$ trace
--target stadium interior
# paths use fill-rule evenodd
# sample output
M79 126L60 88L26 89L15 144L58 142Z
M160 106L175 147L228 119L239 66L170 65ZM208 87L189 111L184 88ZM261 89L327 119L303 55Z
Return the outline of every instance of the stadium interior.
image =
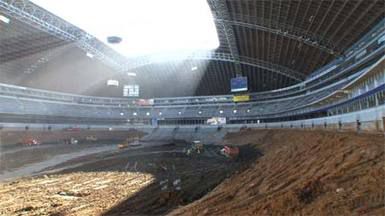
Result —
M97 1L0 0L0 215L385 215L385 52L385 2L381 0L168 0Z

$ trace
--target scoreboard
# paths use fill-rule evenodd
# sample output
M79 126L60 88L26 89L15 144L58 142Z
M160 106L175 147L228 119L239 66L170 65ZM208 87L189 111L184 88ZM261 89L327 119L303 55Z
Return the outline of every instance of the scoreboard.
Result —
M126 97L139 97L139 85L135 85L136 84L132 85L124 85L123 90L123 96Z
M236 77L231 79L231 92L240 92L247 91L248 89L248 84L247 77Z

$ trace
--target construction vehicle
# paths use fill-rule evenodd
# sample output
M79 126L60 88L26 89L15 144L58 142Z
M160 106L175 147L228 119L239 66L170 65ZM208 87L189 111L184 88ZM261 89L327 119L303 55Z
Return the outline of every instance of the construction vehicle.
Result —
M223 149L220 150L221 154L232 160L236 160L238 158L239 154L239 148L237 147L230 147L225 145Z
M30 146L35 145L39 145L40 143L41 142L37 140L39 139L33 138L25 138L27 139L23 139L22 142L23 145L27 145Z
M128 146L128 143L120 143L122 144L118 144L118 148L121 149L128 148L129 144Z
M197 140L195 141L193 141L190 148L188 149L187 150L186 154L189 155L195 154L199 154L203 153L204 149L204 147L202 143L200 142L202 141Z
M143 145L139 142L139 137L135 137L129 144L130 147L135 147Z
M86 138L86 141L92 142L94 142L98 141L98 138L94 136L86 136L85 140Z
M118 143L118 148L121 149L127 148L130 147L137 147L142 145L139 141L139 137L135 137L134 139L130 138L127 138L123 143L119 144Z
M159 184L161 191L160 198L159 200L160 204L164 204L172 200L178 199L178 194L182 189L181 180L182 179L178 178L173 180L169 179L165 179L159 182Z
M78 144L78 140L73 137L72 137L68 139L65 139L62 141L66 144Z
M71 144L78 144L78 140L72 137L71 136L70 143Z

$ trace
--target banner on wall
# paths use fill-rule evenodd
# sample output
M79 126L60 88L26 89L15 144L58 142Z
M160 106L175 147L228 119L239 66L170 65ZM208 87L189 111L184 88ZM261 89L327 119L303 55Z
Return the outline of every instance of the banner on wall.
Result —
M134 101L134 104L140 106L150 106L154 104L154 99L138 99Z
M233 98L233 102L246 102L250 100L250 96L248 95L234 95Z
M224 117L213 117L207 120L207 124L212 125L221 125L226 124L226 118Z

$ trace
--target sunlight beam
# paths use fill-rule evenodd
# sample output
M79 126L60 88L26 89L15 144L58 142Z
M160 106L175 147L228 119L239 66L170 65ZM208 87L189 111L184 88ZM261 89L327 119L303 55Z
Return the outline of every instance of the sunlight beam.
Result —
M200 50L213 50L219 46L219 42L214 21L209 7L206 0L112 0L106 1L84 0L79 1L77 0L55 1L49 0L31 0L36 4L40 6L91 34L120 53L128 57L132 57L180 51L184 52ZM122 38L122 42L115 44L109 44L106 39L111 36L116 36Z

